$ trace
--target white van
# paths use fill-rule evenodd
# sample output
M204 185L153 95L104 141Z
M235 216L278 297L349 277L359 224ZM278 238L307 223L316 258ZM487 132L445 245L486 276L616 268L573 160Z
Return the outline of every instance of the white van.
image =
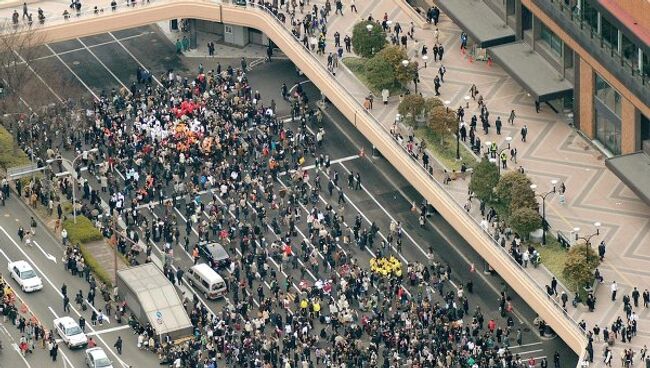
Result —
M188 272L188 282L202 292L206 298L215 299L225 295L227 291L226 284L222 277L207 264L201 263L202 264L197 264L191 267Z

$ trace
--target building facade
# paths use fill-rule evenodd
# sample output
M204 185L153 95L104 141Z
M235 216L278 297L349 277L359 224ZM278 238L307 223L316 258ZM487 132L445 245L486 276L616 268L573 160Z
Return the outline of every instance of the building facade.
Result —
M564 112L573 119L573 123L604 152L610 157L640 151L644 141L650 140L650 15L650 1L646 0L439 0L438 5L478 43L487 48L488 55L496 59L540 101L547 103L558 113ZM481 19L486 23L495 25L495 38L490 40L490 29L476 29L476 22ZM545 70L547 74L541 82L539 73L533 73L523 65L519 68L517 63L544 66L534 70ZM496 38L497 33L503 35L504 29L514 34L514 42L504 37ZM462 7L475 8L474 15L464 11Z

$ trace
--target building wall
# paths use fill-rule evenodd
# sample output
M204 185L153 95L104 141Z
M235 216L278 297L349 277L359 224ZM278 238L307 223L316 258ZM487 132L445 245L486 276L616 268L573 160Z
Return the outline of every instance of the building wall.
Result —
M619 80L593 57L586 48L573 39L548 15L537 6L534 0L520 0L522 5L527 7L533 14L537 20L542 22L558 36L569 48L575 52L576 61L580 63L578 83L575 88L580 88L580 92L575 94L579 97L578 127L590 138L594 138L596 130L594 119L594 73L599 73L621 96L621 101L623 109L622 117L621 148L623 154L637 151L641 149L640 130L640 113L650 117L650 107L647 100L643 100L648 96L638 96L634 94ZM623 9L633 14L640 24L647 26L650 22L650 1L642 0L620 0L616 3Z

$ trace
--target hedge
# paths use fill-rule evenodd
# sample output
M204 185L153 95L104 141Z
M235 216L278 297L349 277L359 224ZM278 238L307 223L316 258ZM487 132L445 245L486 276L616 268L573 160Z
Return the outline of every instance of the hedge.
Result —
M91 220L84 216L77 216L77 220L76 224L72 219L68 219L63 222L63 226L66 230L68 234L68 239L71 244L78 245L86 264L93 272L101 282L109 286L112 286L112 279L107 270L99 264L92 253L86 248L85 244L90 242L103 240L102 232L93 225Z
M6 169L19 166L27 165L31 163L26 153L19 148L12 134L2 126L0 126L0 167Z

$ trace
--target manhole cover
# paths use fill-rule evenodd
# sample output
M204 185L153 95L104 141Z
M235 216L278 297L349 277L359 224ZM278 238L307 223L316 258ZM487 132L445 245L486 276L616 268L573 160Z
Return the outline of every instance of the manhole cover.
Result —
M72 64L75 65L80 65L80 62L78 61L73 61Z

